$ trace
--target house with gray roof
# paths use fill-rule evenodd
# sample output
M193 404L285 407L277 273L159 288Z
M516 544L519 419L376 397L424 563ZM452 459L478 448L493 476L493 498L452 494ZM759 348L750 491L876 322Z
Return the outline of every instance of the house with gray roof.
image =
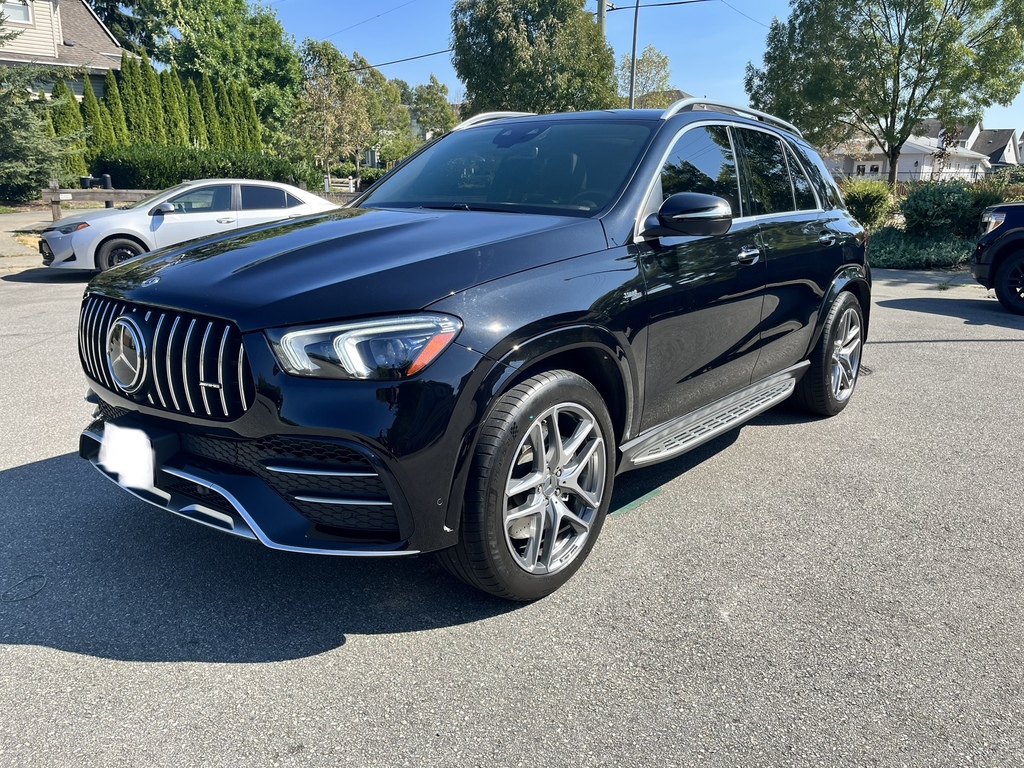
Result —
M103 81L108 70L120 70L122 48L85 0L0 0L0 7L6 19L3 24L4 30L17 30L21 34L0 48L0 66L17 66L35 64L66 68L73 79L69 84L78 96L83 92L82 74L88 74L98 98L104 94Z

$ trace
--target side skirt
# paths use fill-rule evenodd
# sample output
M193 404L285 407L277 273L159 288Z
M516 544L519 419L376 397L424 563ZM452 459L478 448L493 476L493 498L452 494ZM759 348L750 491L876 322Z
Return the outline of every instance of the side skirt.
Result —
M794 390L797 382L809 365L809 360L760 381L734 394L702 407L695 411L650 429L620 447L622 458L619 468L620 473L673 458L693 449L746 422L789 397Z

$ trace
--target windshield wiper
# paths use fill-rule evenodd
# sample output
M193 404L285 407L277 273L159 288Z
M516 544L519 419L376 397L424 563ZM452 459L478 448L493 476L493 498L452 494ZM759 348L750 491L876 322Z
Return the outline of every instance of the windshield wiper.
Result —
M433 210L458 210L469 211L492 212L515 212L515 210L506 205L486 205L462 203L450 203L448 204L429 204L417 206L421 208Z

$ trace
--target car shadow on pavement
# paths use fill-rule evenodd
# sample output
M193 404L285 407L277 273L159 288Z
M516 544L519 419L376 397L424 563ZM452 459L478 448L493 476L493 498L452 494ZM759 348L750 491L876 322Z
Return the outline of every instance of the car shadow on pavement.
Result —
M0 276L0 280L9 282L28 283L86 283L94 276L93 272L87 271L57 270L43 267L39 268L31 268L18 272Z
M479 621L515 610L519 606L473 590L450 576L429 556L407 559L345 559L278 552L185 521L129 496L98 475L90 465L69 454L0 472L0 643L36 645L116 660L251 663L303 658L341 647L347 635L412 632Z
M963 299L931 297L883 300L876 303L878 307L963 319L966 325L989 326L1017 329L1024 329L1024 316L1015 315L1005 310L995 299Z

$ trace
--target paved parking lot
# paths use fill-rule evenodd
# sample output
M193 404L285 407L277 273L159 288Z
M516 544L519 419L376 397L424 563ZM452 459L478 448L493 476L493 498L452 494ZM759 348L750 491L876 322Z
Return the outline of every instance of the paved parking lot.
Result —
M78 433L90 418L74 344L82 277L12 270L0 274L0 394L5 420L0 451L0 766L412 765L491 766L1021 766L1024 762L1021 396L1024 373L1024 324L968 280L901 273L878 271L865 375L848 410L833 420L810 420L782 407L674 462L619 477L614 514L584 569L563 590L536 604L516 607L475 593L448 577L431 559L359 562L274 553L186 522L131 499L75 457Z

